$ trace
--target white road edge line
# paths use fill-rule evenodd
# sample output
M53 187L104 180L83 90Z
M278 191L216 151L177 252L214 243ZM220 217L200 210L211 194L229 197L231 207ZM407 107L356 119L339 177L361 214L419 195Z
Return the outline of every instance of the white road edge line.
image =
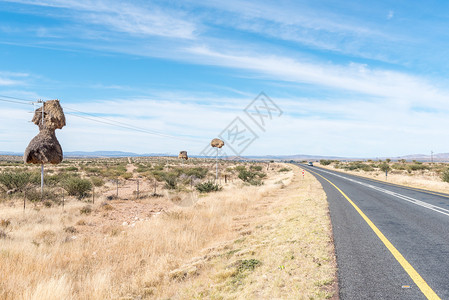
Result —
M449 216L449 210L444 208L439 207L419 200L411 197L407 196L394 192L378 187L349 178L345 177L344 176L327 171L320 169L319 171L350 181L361 185L384 193L398 198L420 206L448 216Z

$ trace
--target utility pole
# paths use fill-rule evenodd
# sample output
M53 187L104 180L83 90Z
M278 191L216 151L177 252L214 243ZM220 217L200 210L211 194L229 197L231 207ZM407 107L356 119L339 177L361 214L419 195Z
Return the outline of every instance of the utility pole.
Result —
M432 149L431 154L431 163L433 166L433 153L434 153Z
M216 150L216 179L218 182L218 147Z
M41 166L41 201L43 201L44 191L44 163L42 163ZM45 101L44 101L40 99L36 102L38 103L42 103L42 108L41 113L42 111L41 122L42 128L44 128L44 109Z

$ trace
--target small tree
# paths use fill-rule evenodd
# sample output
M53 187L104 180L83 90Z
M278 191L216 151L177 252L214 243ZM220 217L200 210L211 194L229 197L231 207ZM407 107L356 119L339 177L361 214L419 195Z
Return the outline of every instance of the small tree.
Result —
M391 170L391 167L386 163L384 163L380 165L380 169L384 172L387 172Z

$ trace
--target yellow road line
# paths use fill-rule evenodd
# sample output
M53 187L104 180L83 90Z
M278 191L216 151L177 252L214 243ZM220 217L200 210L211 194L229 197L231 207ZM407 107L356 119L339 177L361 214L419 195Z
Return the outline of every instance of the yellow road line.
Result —
M310 170L307 170L319 176L328 182L340 192L346 199L356 210L367 223L397 260L419 288L428 299L434 300L441 299L432 289L416 270L412 266L384 235L377 227L349 197L333 183L331 181L319 174Z

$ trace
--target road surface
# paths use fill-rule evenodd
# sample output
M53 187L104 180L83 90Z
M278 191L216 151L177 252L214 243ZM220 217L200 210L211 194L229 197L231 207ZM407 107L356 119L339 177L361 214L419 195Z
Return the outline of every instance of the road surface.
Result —
M308 171L320 181L327 195L333 229L338 268L340 299L449 299L449 195L404 187L320 168L298 165Z

